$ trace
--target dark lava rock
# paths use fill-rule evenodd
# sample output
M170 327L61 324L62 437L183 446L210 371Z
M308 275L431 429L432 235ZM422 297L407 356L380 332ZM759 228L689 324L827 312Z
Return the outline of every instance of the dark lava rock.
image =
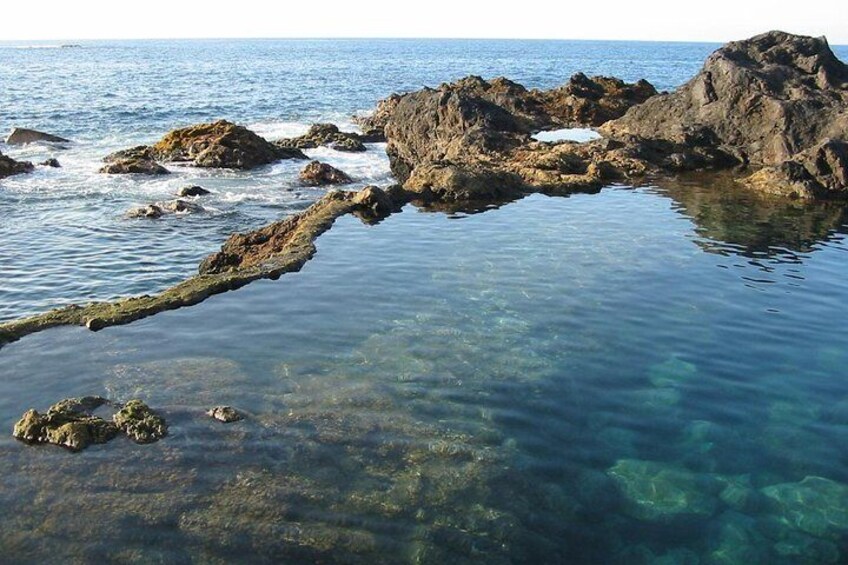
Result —
M335 150L349 152L358 152L367 151L359 134L347 132L341 132L335 124L321 123L312 125L305 135L294 138L282 139L275 142L278 147L285 148L308 149L326 145Z
M303 183L312 186L318 186L344 184L352 183L352 179L344 172L328 164L317 161L312 161L301 171L299 177Z
M848 67L834 55L825 39L800 36L774 31L745 40L730 43L711 54L699 74L675 92L655 97L628 111L625 116L604 126L601 131L616 138L631 136L680 144L692 144L690 131L707 132L708 143L756 167L774 167L749 184L774 192L800 195L845 192L845 170L836 143L844 143L848 138ZM819 186L798 190L798 178L806 176L801 167ZM818 166L822 145L826 164Z
M116 425L92 414L92 411L107 403L107 400L101 397L84 397L64 400L50 407L44 416L33 409L27 411L14 427L13 437L30 444L48 443L65 447L73 451L78 451L92 444L105 443L115 437L119 433Z
M23 128L15 128L6 139L7 145L21 145L30 143L41 142L62 143L71 141L70 140L46 133Z
M51 158L39 163L42 166L54 168L59 168L62 166L61 165L58 160L54 158Z
M22 173L30 172L35 168L31 162L23 161L17 161L0 153L0 178Z
M152 147L153 155L161 161L189 162L199 167L216 168L251 169L283 159L306 159L305 155L297 149L281 148L267 141L250 130L227 121L222 120L212 123L202 124L172 131Z
M207 195L211 192L199 186L186 186L179 189L176 196L183 197L197 197Z
M139 400L129 400L113 417L114 423L136 443L152 443L166 436L168 432L168 427L164 419L151 410L145 403Z
M218 406L209 410L206 414L214 419L224 423L231 423L242 420L243 416L233 408L229 406Z

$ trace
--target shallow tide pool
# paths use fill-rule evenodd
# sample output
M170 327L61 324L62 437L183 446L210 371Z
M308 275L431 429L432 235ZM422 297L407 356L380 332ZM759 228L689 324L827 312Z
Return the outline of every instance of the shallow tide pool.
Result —
M608 188L598 194L556 198L536 195L476 214L426 213L411 207L373 227L347 216L318 240L318 255L300 272L217 296L198 306L95 333L74 327L35 334L0 350L0 428L8 431L27 408L43 409L64 397L98 394L120 401L140 397L168 418L171 435L156 444L137 445L121 439L74 454L52 446L29 447L2 433L0 446L0 545L7 560L225 562L253 555L255 560L360 563L835 563L848 559L848 337L843 327L848 289L844 206L772 201L695 181L658 188ZM243 422L223 426L203 413L217 404L230 404L247 414Z

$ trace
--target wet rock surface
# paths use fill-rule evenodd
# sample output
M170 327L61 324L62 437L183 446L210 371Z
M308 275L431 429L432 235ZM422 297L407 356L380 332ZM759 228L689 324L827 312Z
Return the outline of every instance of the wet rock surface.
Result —
M63 143L70 142L70 140L51 134L24 128L15 128L6 139L6 144L11 145L21 145L38 142L59 143Z
M198 197L208 195L212 193L208 190L207 190L200 186L194 185L182 187L177 191L177 197Z
M348 132L342 132L336 125L328 123L323 123L312 125L305 135L294 138L283 139L273 142L280 148L309 149L324 146L328 146L335 150L347 152L360 152L367 151L362 138L359 134Z
M0 153L0 179L17 174L30 172L35 168L31 162L23 161L17 161Z
M231 423L242 420L244 418L242 414L231 406L217 406L207 411L207 415L216 420L225 423Z
M61 165L58 160L54 158L51 158L39 163L39 165L47 167L56 168L61 168Z
M132 148L118 151L107 156L103 160L106 164L99 172L107 174L134 174L157 175L169 174L170 172L156 161L156 154L149 146L137 146Z
M126 218L141 218L156 219L171 214L183 215L186 214L195 214L204 212L206 208L196 203L188 200L180 199L176 199L170 201L158 202L131 209L126 214Z
M344 172L326 163L318 161L312 161L300 172L299 177L302 182L309 186L319 186L348 184L354 181Z
M91 413L95 410L106 404L107 400L101 397L84 397L63 400L49 408L44 415L32 409L27 411L15 425L13 432L15 438L30 444L47 443L65 447L72 451L79 451L93 444L105 443L118 435L118 427L113 423Z

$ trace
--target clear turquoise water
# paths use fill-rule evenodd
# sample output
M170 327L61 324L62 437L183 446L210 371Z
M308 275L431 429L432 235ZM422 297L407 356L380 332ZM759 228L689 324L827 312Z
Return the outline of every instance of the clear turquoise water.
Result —
M694 75L715 44L559 41L294 40L83 42L80 48L63 48L51 43L0 42L0 136L15 126L41 129L76 141L66 150L40 146L17 148L0 144L0 152L36 162L55 156L63 169L40 168L33 174L0 180L0 321L42 311L56 305L158 291L193 273L198 262L234 231L250 230L308 205L323 192L301 187L296 178L301 164L284 162L249 173L207 171L175 166L170 177L141 179L97 174L101 158L112 151L156 140L175 127L223 117L246 125L270 138L300 134L313 121L332 121L351 129L351 115L372 109L377 101L392 92L416 89L474 73L487 77L505 75L531 87L548 88L564 83L574 72L615 75L628 80L647 78L661 89L672 89ZM216 193L205 201L208 211L201 216L173 217L156 222L126 220L123 214L132 207L172 198L178 187L198 183ZM324 149L307 152L348 172L360 185L392 183L383 148L375 145L362 155L346 155ZM836 47L843 59L848 57L846 48Z
M843 330L846 298L846 208L773 201L695 180L659 188L609 188L596 195L550 198L538 195L475 215L424 213L411 207L373 227L345 217L318 241L319 254L300 273L260 282L189 308L94 334L74 327L37 334L0 350L0 428L9 430L23 411L69 396L101 393L119 401L140 396L167 416L172 435L145 447L120 440L73 455L55 447L29 448L5 435L0 442L0 545L11 562L43 560L209 562L234 560L377 563L836 563L848 556L848 451L848 338ZM227 426L209 420L202 411L226 402L248 413L245 421Z

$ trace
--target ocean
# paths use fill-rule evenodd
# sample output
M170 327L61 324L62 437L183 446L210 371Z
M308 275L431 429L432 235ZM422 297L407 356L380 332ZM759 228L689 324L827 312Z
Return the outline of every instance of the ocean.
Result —
M426 212L410 206L373 227L347 216L317 241L318 253L301 271L209 299L200 305L94 333L78 327L46 331L0 348L0 429L10 431L22 412L74 396L102 395L120 402L141 397L168 419L170 436L150 446L117 440L74 454L52 446L30 447L0 433L0 562L609 563L838 563L848 559L848 342L843 327L848 296L848 208L842 204L774 200L703 178L638 188L619 185L563 199L536 195L476 214ZM351 116L371 110L381 97L472 75L508 77L529 87L550 88L577 72L650 80L660 90L671 90L695 74L716 45L636 42L415 40L85 41L76 46L0 42L0 130L29 126L74 140L66 148L0 145L2 153L36 162L55 156L62 165L0 180L0 322L63 305L156 291L184 279L234 231L247 231L307 207L325 192L298 184L299 163L284 162L246 173L170 166L174 174L158 179L97 174L101 158L113 151L156 140L177 127L226 117L271 139L300 134L316 121L354 129ZM307 149L308 154L344 169L361 185L393 183L382 144L371 144L362 155ZM127 209L169 197L189 183L207 187L206 212L155 220L125 218ZM223 426L204 411L228 403L247 415L243 422ZM844 61L848 47L833 48Z

